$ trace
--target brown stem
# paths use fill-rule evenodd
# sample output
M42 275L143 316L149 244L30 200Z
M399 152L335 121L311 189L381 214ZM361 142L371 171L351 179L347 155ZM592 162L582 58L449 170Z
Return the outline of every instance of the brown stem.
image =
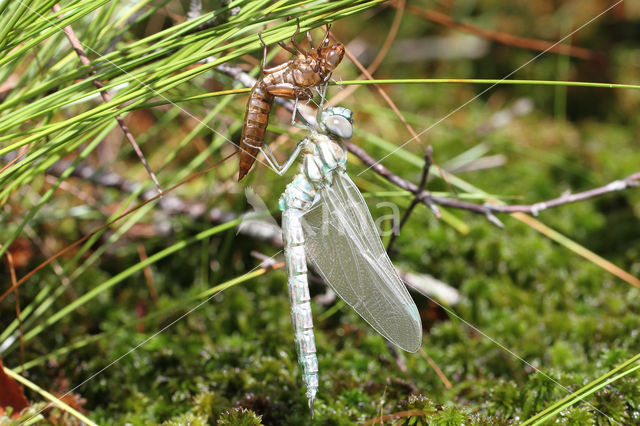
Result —
M159 193L163 192L156 176L149 166L143 153L122 117L118 114L115 118L126 138L131 145L153 181ZM71 26L69 24L63 28L63 30L72 47L78 56L82 64L90 68L89 76L94 76L96 72L91 65L82 45L76 35ZM103 101L108 103L111 99L110 95L105 89L100 92ZM99 80L94 78L93 83L98 89L102 89L105 85ZM52 8L54 12L58 12L62 9L59 4L55 4Z
M22 373L24 376L24 353L23 330L22 320L21 316L20 301L17 284L17 280L15 270L15 266L12 253L9 249L6 253L7 260L10 271L11 283L15 293L15 303L16 317L18 321L19 340L20 354L20 360L22 368Z
M507 45L539 51L547 51L560 54L563 54L587 60L597 58L596 54L590 50L584 48L561 44L556 45L552 42L536 39L521 37L502 32L490 31L465 23L457 22L450 17L442 13L431 10L426 10L414 5L407 5L406 10L410 13L441 25L467 32L492 41ZM394 4L393 7L399 7Z

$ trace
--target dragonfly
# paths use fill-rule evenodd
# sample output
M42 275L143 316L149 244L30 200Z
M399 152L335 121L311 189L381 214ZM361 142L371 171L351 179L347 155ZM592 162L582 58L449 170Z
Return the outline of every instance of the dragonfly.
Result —
M415 352L420 348L422 340L421 320L416 306L384 249L373 220L361 193L346 172L347 152L341 139L350 139L353 133L353 114L349 109L342 107L330 107L325 110L319 105L316 124L305 126L310 134L299 143L291 156L282 166L272 157L265 155L272 169L282 176L300 156L298 172L279 199L279 206L282 213L282 227L287 276L287 283L296 348L310 410L313 418L313 406L319 387L318 365L307 275L307 259L333 291L349 305L382 336L405 351Z

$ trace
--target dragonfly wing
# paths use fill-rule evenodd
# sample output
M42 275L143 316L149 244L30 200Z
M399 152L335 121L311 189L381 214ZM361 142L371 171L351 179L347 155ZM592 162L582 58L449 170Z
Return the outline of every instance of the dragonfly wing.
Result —
M415 352L420 348L422 339L421 321L416 306L390 260L382 244L366 204L360 192L345 172L338 172L333 175L333 184L320 190L320 196L311 210L305 214L303 224L306 240L306 252L312 264L334 291L377 331L387 339L406 351Z

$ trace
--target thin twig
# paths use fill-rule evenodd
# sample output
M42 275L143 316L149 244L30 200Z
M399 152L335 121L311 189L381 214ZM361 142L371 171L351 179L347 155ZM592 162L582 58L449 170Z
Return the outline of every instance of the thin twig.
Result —
M153 302L157 302L158 298L158 294L155 288L153 280L153 274L150 265L146 265L143 269L143 274L145 278L146 283L148 287L150 296ZM142 244L138 244L137 246L139 258L140 258L141 262L145 262L148 258L145 248Z
M64 269L56 259L51 264L53 272L59 279L60 283L65 289L70 301L75 301L78 297L72 284ZM25 226L24 231L27 236L36 247L38 247L41 253L45 258L51 256L51 250L45 242L35 230L30 226ZM82 316L86 317L88 314L86 307L80 305L77 310Z
M22 159L31 149L34 145L25 145L27 146L20 147L17 154L13 158L9 159L11 157L7 154L0 158L1 159L7 159L7 163L0 168L0 173L4 172L7 169L11 167L16 163Z
M162 189L156 176L149 166L143 153L121 115L116 115L115 119L122 130L126 138L131 145L153 181L159 193L162 194ZM86 66L90 69L89 75L93 76L97 74L86 54L82 45L76 35L71 26L67 24L63 30L72 47L78 56L82 64ZM104 102L109 102L112 96L105 90L101 90L100 94ZM98 89L103 89L104 85L100 80L94 78L93 83ZM56 3L53 7L53 12L59 12L61 9L60 5Z
M387 254L391 256L392 249L398 235L408 219L414 208L420 203L420 199L415 195L409 206L405 212L397 227L391 235L387 248ZM420 193L424 192L430 167L432 163L431 159L433 150L431 146L428 146L425 155L423 170L420 183L418 187L419 194ZM436 206L429 206L432 210Z
M18 321L19 342L20 352L20 360L23 373L24 371L24 350L23 333L21 313L20 305L20 301L17 284L17 277L16 277L14 260L10 250L6 252L8 267L9 265L12 286L14 289L15 297L15 301L16 317Z
M561 44L555 44L551 42L543 40L515 36L508 33L493 31L489 31L470 24L458 22L445 14L431 10L426 10L414 5L407 5L406 10L410 13L441 25L460 30L476 35L485 39L492 40L499 43L512 46L539 51L547 51L560 54L563 54L587 60L597 58L596 54L590 50L584 48ZM392 4L395 8L399 5Z
M443 383L447 389L451 389L452 385L444 373L431 357L420 347L419 353L421 354L434 370Z
M559 197L550 200L529 205L502 205L484 204L492 211L498 213L527 213L536 216L542 211L550 208L582 201L604 195L608 193L615 192L638 186L640 185L640 171L622 179L614 181L600 187L585 191L573 194L570 192L565 192Z
M367 68L366 68L369 74L373 75L385 58L389 51L391 46L395 40L403 17L406 0L399 0L397 3L397 11L386 38L381 46L377 55ZM335 106L352 95L361 85L352 85L345 88L334 96L328 103L329 106ZM357 80L362 80L366 79L366 75L362 73L358 76Z

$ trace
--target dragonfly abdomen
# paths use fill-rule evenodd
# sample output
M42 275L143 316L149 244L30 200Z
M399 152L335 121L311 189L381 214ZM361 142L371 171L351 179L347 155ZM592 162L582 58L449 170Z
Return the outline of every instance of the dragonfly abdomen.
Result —
M274 98L267 90L263 81L258 81L252 89L247 103L245 120L243 126L239 149L240 155L239 180L243 178L252 166L259 151L263 143L268 123L268 118Z
M299 363L302 369L302 375L307 389L306 394L311 408L318 388L318 363L317 359L307 275L307 266L304 243L304 236L301 222L304 211L292 206L300 201L306 201L307 195L294 185L290 185L283 196L282 205L284 209L282 217L283 238L285 246L285 256L287 268L287 284L290 301L292 322ZM301 200L297 197L303 196Z

